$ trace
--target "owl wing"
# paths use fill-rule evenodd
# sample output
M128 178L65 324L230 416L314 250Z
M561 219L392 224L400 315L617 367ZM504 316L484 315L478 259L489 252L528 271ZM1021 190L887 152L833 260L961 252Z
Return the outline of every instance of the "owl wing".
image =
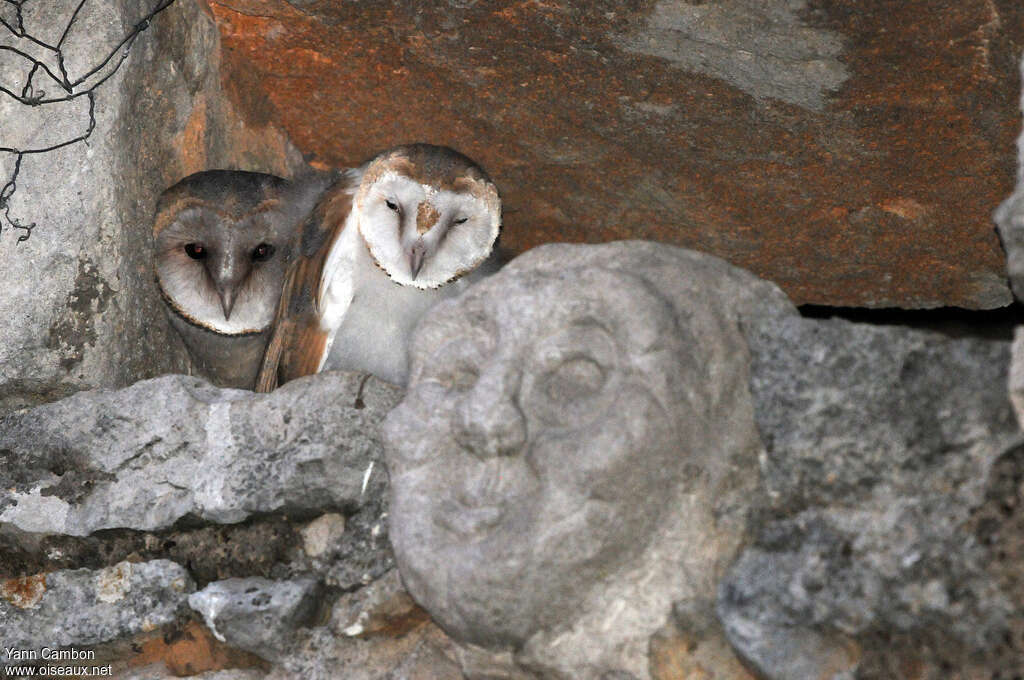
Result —
M324 273L326 262L336 259L330 255L340 244L340 236L344 229L352 206L352 189L346 177L326 191L299 233L294 258L287 270L273 325L273 332L265 353L256 385L256 392L269 392L279 385L299 377L318 372L329 349L330 334L323 328L321 302L324 297L323 287L331 282Z

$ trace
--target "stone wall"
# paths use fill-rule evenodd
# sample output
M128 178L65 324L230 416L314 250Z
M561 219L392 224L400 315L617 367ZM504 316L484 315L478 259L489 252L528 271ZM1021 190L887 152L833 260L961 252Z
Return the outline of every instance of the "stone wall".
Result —
M598 572L589 601L609 605L573 629L532 630L513 648L454 627L468 604L413 601L395 564L389 533L389 479L379 424L406 395L390 384L335 372L296 381L270 395L218 389L190 376L188 357L166 322L150 269L152 208L160 190L198 169L235 168L292 176L305 167L346 167L400 141L450 143L481 161L499 184L506 208L502 243L515 254L549 241L596 242L638 237L706 250L776 283L796 304L995 308L1011 301L1002 250L988 216L1013 186L1019 121L1017 56L1024 45L1024 9L1009 0L913 3L710 1L443 3L300 0L176 0L144 26L136 23L161 3L114 0L87 3L72 22L77 0L0 4L0 19L54 45L70 21L61 54L0 29L0 45L15 46L52 70L0 49L0 149L42 149L89 130L88 96L40 104L63 90L54 77L84 75L110 52L119 55L75 92L93 85L95 126L87 139L38 155L0 151L0 180L17 179L0 198L0 507L0 642L6 650L86 649L121 678L336 678L486 678L584 677L599 665L572 665L596 649L607 678L986 679L1024 673L1024 617L1020 579L1021 436L1011 405L1024 403L1024 361L1011 362L1009 337L984 337L969 325L956 336L904 327L800 317L775 286L735 272L750 288L732 297L714 284L720 310L739 302L771 314L725 315L728 341L700 338L749 362L729 374L740 397L757 442L721 476L723 494L695 501L705 520L688 530L725 550L690 584L658 572L650 601L672 602L609 648L592 633L617 620L616 597L642 591L641 580L604 588L617 571ZM1014 277L1019 268L1019 187L997 214ZM2 664L40 661L7 652Z
M23 155L0 227L0 316L5 320L0 331L0 411L57 398L83 388L126 385L138 379L189 368L182 345L167 324L150 269L152 216L157 195L169 184L194 171L214 167L235 167L289 174L302 160L272 125L252 126L238 119L220 93L219 36L209 16L194 3L177 1L161 12L127 49L127 57L115 72L116 59L99 75L112 75L93 89L95 127L87 139L46 153ZM87 97L37 107L0 93L0 148L40 149L66 141L90 129ZM162 4L110 1L87 6L71 25L63 47L71 81L98 65L134 27L136 21ZM68 25L76 2L28 3L23 18L25 31L54 40L53 27ZM33 63L6 50L0 60L0 85L20 95ZM57 96L61 86L39 69L32 79L33 91ZM5 183L14 176L15 153L0 153ZM35 225L30 234L13 226L13 222ZM57 57L37 48L42 62ZM95 83L90 79L74 90L83 92Z

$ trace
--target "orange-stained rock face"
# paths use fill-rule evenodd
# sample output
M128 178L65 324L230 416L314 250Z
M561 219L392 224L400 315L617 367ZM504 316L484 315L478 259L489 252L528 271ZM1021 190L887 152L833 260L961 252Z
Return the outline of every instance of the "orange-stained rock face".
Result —
M517 252L547 241L598 242L626 238L655 239L714 253L779 283L796 301L831 305L992 307L1009 303L1002 253L989 214L1013 186L1018 115L1016 58L1024 44L1024 8L1015 0L924 0L900 3L856 0L811 0L798 12L781 0L641 0L574 3L562 0L335 2L331 0L204 0L222 32L222 80L237 112L255 127L271 121L318 165L353 165L398 142L422 141L452 145L480 162L498 183L506 209L502 244Z

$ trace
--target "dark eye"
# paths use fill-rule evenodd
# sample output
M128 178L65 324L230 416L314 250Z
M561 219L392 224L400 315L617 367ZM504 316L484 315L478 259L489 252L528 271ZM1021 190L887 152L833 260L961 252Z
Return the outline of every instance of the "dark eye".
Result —
M275 249L272 245L266 243L262 243L257 245L252 252L251 256L254 261L264 261L270 258L273 254Z
M203 259L207 256L207 250L202 244L196 243L189 243L184 246L185 252L190 258L198 260Z
M390 210L398 212L398 205L395 203L391 201L386 199L385 201L386 205Z
M464 218L460 218L453 221L453 224L456 225L462 224L468 221L468 217L462 217Z

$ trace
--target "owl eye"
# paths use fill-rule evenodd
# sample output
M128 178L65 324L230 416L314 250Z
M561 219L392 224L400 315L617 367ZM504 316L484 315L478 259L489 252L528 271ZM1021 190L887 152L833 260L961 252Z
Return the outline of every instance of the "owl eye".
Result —
M264 261L269 259L273 255L275 248L271 245L266 243L262 243L257 245L252 252L251 256L254 261Z
M391 201L386 199L385 202L387 207L391 210L397 212L398 210L398 205L395 203Z
M207 256L207 250L201 243L189 243L184 246L185 252L190 258L198 260L203 259Z
M453 221L453 225L459 225L464 223L468 221L468 217L462 217L464 218L457 219Z

